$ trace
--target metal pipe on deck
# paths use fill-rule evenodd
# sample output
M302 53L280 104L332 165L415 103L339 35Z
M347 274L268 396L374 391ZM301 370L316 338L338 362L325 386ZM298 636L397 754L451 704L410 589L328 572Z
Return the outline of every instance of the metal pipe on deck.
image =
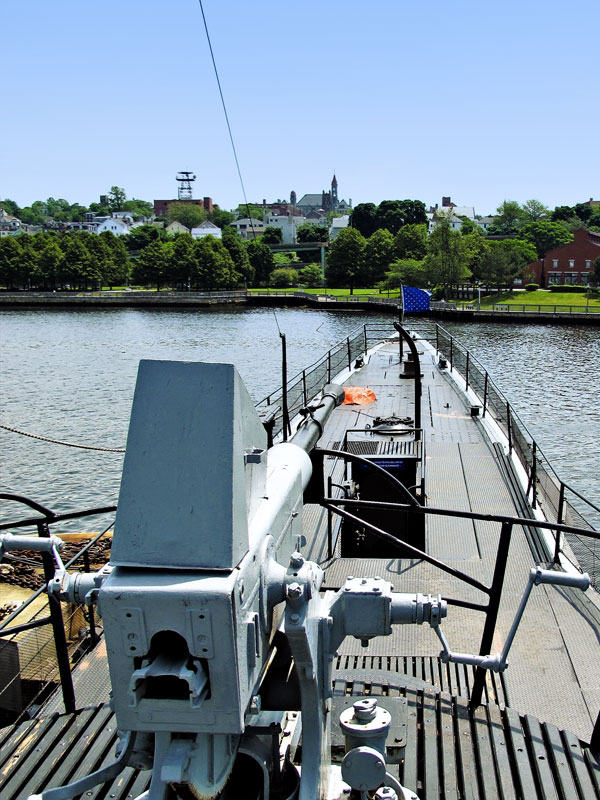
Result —
M316 407L309 407L301 412L305 414L305 418L290 441L308 453L313 449L323 432L323 428L333 410L344 402L345 395L344 388L337 384L327 384L323 389L321 401Z

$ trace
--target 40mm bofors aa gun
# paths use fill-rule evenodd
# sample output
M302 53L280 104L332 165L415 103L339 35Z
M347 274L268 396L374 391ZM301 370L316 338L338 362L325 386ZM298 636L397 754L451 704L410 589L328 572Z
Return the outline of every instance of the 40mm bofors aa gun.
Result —
M234 366L225 364L141 361L135 391L110 562L98 573L70 575L60 569L48 591L70 602L96 603L102 617L112 688L111 702L121 736L116 762L71 785L43 791L42 800L66 800L116 776L126 764L153 770L147 800L165 800L170 792L198 798L326 798L330 774L330 735L332 711L332 662L337 649L347 635L364 641L391 633L393 624L430 624L447 650L439 625L446 614L446 604L439 596L393 592L391 584L378 578L348 578L339 591L321 592L322 568L303 557L302 502L313 472L310 455L332 410L344 400L343 387L327 385L289 441L268 448L266 431ZM385 756L390 714L368 697L343 712L340 721L347 750L334 776L358 797L415 798L387 772ZM300 741L302 754L300 771L287 759L285 743Z

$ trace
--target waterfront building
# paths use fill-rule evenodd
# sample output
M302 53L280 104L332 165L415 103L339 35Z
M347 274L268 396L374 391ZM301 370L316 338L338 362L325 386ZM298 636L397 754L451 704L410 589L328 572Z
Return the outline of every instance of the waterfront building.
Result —
M543 288L554 285L588 285L589 277L596 259L600 257L600 233L583 229L575 230L573 241L549 251L543 258L529 264L525 271L529 281L537 283Z

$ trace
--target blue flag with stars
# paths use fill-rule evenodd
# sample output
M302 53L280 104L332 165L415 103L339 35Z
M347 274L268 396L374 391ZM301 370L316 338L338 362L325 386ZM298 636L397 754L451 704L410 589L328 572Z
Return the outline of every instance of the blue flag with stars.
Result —
M431 292L416 288L404 286L402 287L403 297L403 310L406 312L420 312L430 310L430 306Z

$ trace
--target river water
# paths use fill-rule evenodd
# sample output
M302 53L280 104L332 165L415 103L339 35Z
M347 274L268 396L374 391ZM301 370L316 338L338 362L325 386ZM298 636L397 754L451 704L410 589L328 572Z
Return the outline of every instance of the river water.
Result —
M363 312L337 312L302 309L228 309L204 311L152 311L128 309L93 311L0 311L1 356L0 423L54 439L109 448L124 448L138 363L141 358L235 362L255 401L280 385L280 330L287 335L289 376L306 367L362 323L389 321L389 317ZM594 327L451 323L446 327L472 350L507 396L563 480L581 490L591 500L600 506L600 411L598 401L600 386L600 332ZM123 455L76 449L28 438L0 429L2 491L25 495L59 512L117 503ZM3 503L2 517L12 519L22 514L11 504ZM98 525L78 522L78 529L95 530Z

